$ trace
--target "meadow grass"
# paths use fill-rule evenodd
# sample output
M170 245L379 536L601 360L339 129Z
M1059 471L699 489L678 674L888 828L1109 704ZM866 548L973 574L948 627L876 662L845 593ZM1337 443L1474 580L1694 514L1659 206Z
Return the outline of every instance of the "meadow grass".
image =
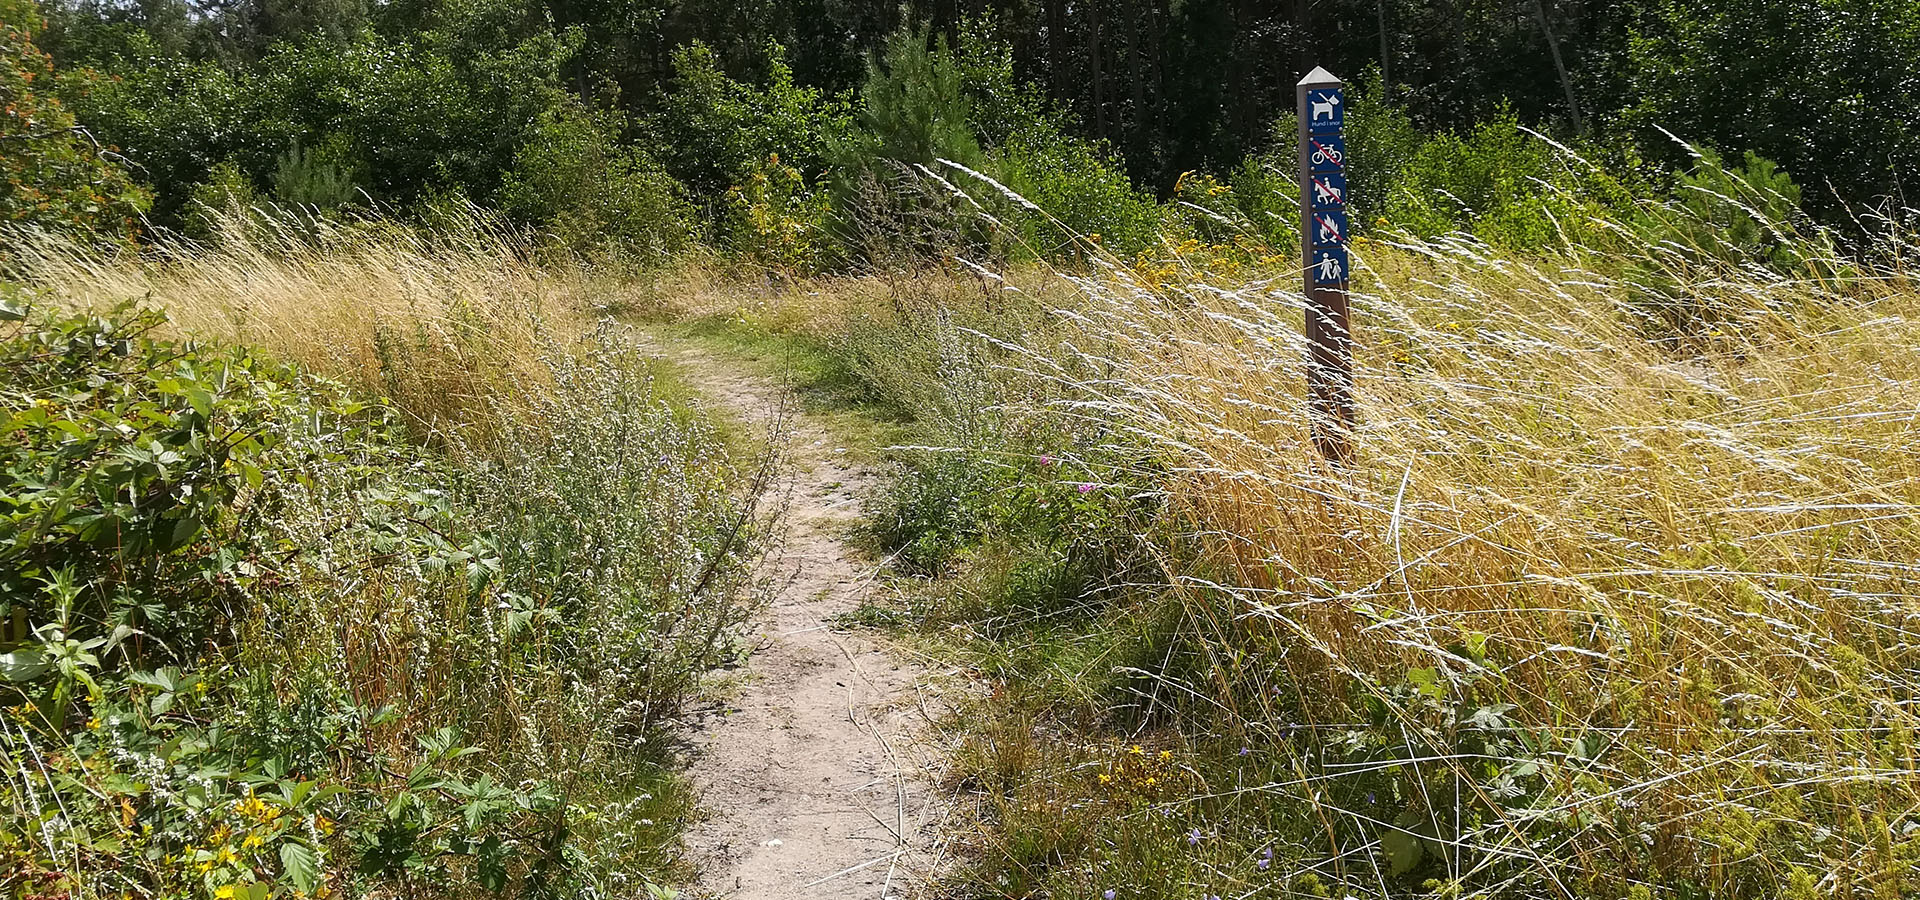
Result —
M1003 272L1005 292L983 296L966 273L823 305L797 289L791 316L833 331L855 374L918 422L912 464L874 522L904 571L930 579L909 589L922 636L990 679L993 699L963 714L955 785L978 815L958 881L998 896L1192 896L1899 897L1918 891L1920 776L1913 743L1920 544L1920 296L1904 266L1911 245L1896 227L1882 245L1843 260L1830 240L1781 235L1787 251L1758 262L1717 241L1714 228L1666 228L1676 239L1639 248L1626 241L1522 256L1458 235L1429 239L1383 234L1356 247L1358 462L1338 471L1316 455L1309 437L1297 277L1172 257L1141 267L1114 260L1090 273Z
M1649 338L1643 297L1609 258L1509 259L1471 241L1405 241L1361 250L1373 273L1356 296L1360 461L1336 472L1312 452L1300 368L1276 363L1304 358L1290 284L1165 292L1107 280L1073 316L1076 352L1062 365L1054 349L1028 370L1069 387L1056 409L1106 421L1153 452L1152 477L1189 553L1170 582L1202 647L1183 687L1204 696L1220 738L1281 753L1298 777L1259 787L1312 809L1327 821L1322 849L1336 863L1338 880L1382 890L1404 875L1466 893L1603 894L1687 884L1714 896L1761 896L1795 883L1899 894L1911 889L1916 775L1912 733L1920 453L1913 422L1920 405L1920 298L1900 271L1859 278L1836 291L1818 281L1751 273L1700 273L1718 313L1681 353ZM1358 740L1331 766L1327 749ZM1364 804L1343 783L1367 785Z

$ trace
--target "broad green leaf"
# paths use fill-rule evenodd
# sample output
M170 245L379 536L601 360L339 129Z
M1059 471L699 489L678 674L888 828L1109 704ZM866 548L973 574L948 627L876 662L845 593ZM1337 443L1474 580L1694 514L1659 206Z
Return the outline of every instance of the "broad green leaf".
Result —
M1441 683L1437 670L1431 667L1411 669L1407 675L1407 682L1423 693L1437 700L1445 697L1445 686Z
M314 850L301 843L288 841L280 846L280 856L285 876L299 892L311 894L319 882L319 860Z
M52 663L38 650L24 649L0 655L0 678L10 682L22 682L34 680L52 668Z
M476 849L477 863L477 871L482 885L489 890L497 892L503 891L507 885L508 876L503 843L498 835L493 835L481 842Z
M1405 874L1419 864L1423 855L1422 842L1421 838L1404 830L1389 828L1381 832L1381 844L1388 860L1391 874L1396 876Z

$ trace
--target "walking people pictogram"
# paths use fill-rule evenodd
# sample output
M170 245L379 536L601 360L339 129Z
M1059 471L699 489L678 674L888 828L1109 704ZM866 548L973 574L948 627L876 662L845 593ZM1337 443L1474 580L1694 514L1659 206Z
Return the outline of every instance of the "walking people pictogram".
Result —
M1347 255L1344 249L1339 247L1327 247L1316 249L1312 273L1315 280L1322 284L1338 284L1347 280Z

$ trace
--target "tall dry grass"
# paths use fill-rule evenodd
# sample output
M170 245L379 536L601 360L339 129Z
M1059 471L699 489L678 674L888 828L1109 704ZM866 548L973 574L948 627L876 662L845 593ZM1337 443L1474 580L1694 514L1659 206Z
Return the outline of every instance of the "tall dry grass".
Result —
M390 220L332 221L273 207L219 215L215 237L205 242L176 239L136 252L118 246L105 248L42 232L9 236L8 274L43 290L63 306L100 310L128 302L163 305L175 329L183 335L258 348L369 395L387 396L420 436L458 432L469 440L490 441L488 407L515 386L538 386L548 378L543 356L586 330L597 315L637 298L637 287L585 266L538 259L521 234L478 207L450 211L431 227L414 227Z
M1145 446L1195 559L1174 577L1209 659L1190 689L1216 710L1228 737L1276 749L1299 778L1256 788L1301 804L1327 821L1324 871L1388 892L1387 864L1408 855L1444 872L1439 888L1485 895L1605 896L1688 882L1714 896L1911 896L1920 890L1920 769L1915 743L1920 661L1920 290L1902 267L1779 273L1753 266L1701 267L1579 250L1526 259L1463 238L1400 239L1356 249L1368 272L1355 294L1359 461L1347 472L1329 468L1309 441L1298 289L1293 276L1242 284L1147 285L1120 271L1087 280L1066 340L1027 348L1018 369L1061 385L1056 414L1110 424ZM1650 303L1711 302L1716 313L1683 341L1656 340ZM1327 737L1353 728L1387 736L1361 764L1329 762ZM1404 789L1398 801L1353 805L1347 783Z

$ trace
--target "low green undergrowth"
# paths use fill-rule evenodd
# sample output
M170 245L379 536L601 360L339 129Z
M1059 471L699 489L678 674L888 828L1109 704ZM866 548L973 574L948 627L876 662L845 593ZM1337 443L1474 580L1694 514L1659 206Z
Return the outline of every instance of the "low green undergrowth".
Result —
M21 897L267 898L383 895L636 896L685 876L676 838L691 805L661 732L708 667L729 654L731 630L745 615L759 527L731 460L705 421L677 407L624 333L608 325L541 353L542 383L496 385L487 432L515 437L470 449L455 430L422 445L393 408L251 351L169 338L161 314L136 308L76 317L29 308L30 294L14 293L0 312L0 680L0 757L0 888Z

